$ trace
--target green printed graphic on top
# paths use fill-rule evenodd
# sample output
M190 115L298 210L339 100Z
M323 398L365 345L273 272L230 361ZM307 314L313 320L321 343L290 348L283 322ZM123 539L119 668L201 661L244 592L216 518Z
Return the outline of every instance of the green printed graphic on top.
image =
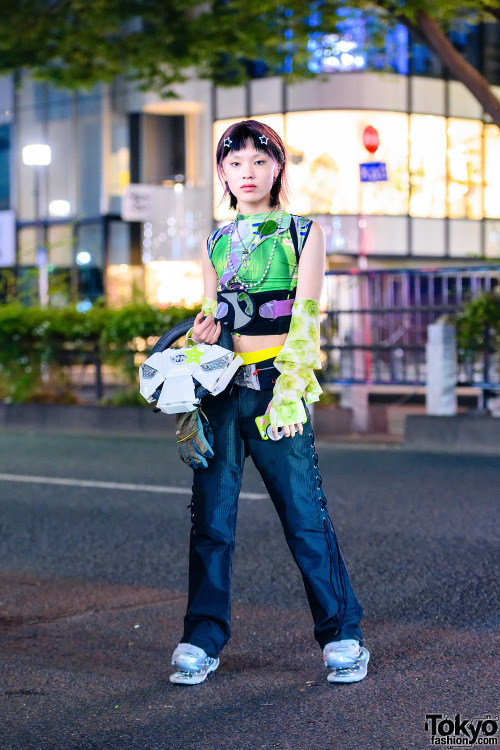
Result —
M269 212L240 217L232 237L232 250L241 258L246 247L257 244L250 253L246 267L240 267L237 276L246 283L252 284L261 278L268 264L275 237L274 233L268 235L267 232L273 230L280 213L276 211L269 217ZM276 290L293 290L297 284L298 267L294 248L289 229L291 220L290 214L284 213L282 219L271 264L265 277L260 284L250 288L251 293ZM226 269L231 223L224 230L211 250L211 260L219 279ZM261 235L256 244L251 238L256 234ZM237 283L233 277L228 286L229 288ZM303 219L304 226L308 225L309 219Z

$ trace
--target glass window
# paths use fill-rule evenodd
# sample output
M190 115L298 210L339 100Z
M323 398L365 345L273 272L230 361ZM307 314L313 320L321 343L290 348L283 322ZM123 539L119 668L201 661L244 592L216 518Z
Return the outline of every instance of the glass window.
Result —
M7 124L0 124L0 210L8 209L10 205L10 126Z
M101 223L80 224L77 229L76 256L77 263L82 267L91 267L102 266L103 262L103 251L102 247L103 241L103 233Z
M18 231L18 262L20 266L34 266L36 257L36 231L34 227L24 227Z
M76 215L76 207L74 203L74 177L75 161L70 155L74 154L74 145L72 121L69 117L61 120L52 119L47 122L47 141L51 147L51 165L47 167L48 205L44 210L45 215L48 211L49 216ZM60 211L61 201L66 201L65 214L57 213Z
M494 85L500 85L500 55L497 53L500 48L500 23L486 23L483 27L484 37L483 60L485 76L490 83Z
M366 112L349 111L335 112L312 112L292 113L286 114L286 141L289 158L289 170L293 193L290 211L300 214L352 214L363 213L396 215L408 213L408 116L402 113ZM360 163L383 162L386 166L388 180L371 183L360 183ZM375 154L368 153L363 144L363 132L368 125L375 127L379 134L380 145Z
M47 89L47 120L59 120L71 118L73 98L71 94L63 89L59 89L48 86Z
M34 192L34 167L24 165L22 161L22 148L29 144L46 142L42 121L43 117L43 109L41 103L41 95L43 88L40 84L36 84L26 76L22 76L22 87L18 93L18 102L16 112L17 119L16 128L16 161L18 165L17 202L17 213L19 221L35 219L36 210Z
M80 94L77 99L77 140L78 186L78 202L77 213L81 216L97 216L100 212L101 168L102 153L101 136L100 99L94 90L87 95Z
M73 264L74 247L73 228L71 224L57 224L49 227L48 232L48 259L51 264L60 268L70 268Z
M77 96L78 110L79 115L82 116L98 115L100 113L101 105L101 99L99 87L97 87L90 91L86 92L80 91Z
M455 19L453 26L448 32L448 36L453 45L465 59L470 64L476 68L480 68L481 64L481 49L485 41L481 40L482 32L482 27L478 24L469 24L461 19Z
M493 258L500 259L500 221L485 221L485 231L486 243L485 254L487 258Z
M126 264L130 263L130 224L119 221L110 221L108 227L109 246L108 251L108 263L112 265L117 264Z
M336 33L328 34L313 31L309 34L308 49L310 54L309 69L316 73L329 72L339 72L364 69L390 71L402 74L408 74L408 31L401 23L389 28L382 24L377 14L366 15L360 9L343 8L338 10L339 20ZM309 18L311 28L317 26L317 12L313 12Z
M101 140L100 123L98 117L78 117L78 134L77 141L79 170L78 175L79 179L78 200L78 214L82 216L95 216L100 214L101 155Z
M460 218L481 219L483 214L482 199L482 123L474 120L468 120L449 118L448 123L448 157L447 161L448 179L448 215L452 218Z
M144 278L143 268L140 266L120 265L107 265L105 275L106 301L108 306L114 307L118 308L131 303L136 299L143 300Z
M126 187L130 183L129 162L130 157L129 140L129 128L127 116L114 112L112 116L111 143L111 179L110 190L112 196L122 196Z
M416 217L426 217L441 218L446 216L446 122L445 117L425 115L410 115L410 215Z
M439 58L424 44L410 35L411 42L410 49L410 70L413 75L443 78L443 66Z
M484 213L487 218L500 218L500 129L495 125L486 125L484 129L485 142L484 147L485 154L484 163Z
M148 302L163 308L173 305L195 306L201 298L203 293L203 278L200 261L153 261L145 264L145 292Z

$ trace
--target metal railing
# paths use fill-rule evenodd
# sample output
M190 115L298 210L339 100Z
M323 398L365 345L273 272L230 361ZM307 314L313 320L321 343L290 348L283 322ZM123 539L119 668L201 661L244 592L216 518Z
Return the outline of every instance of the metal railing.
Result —
M426 357L427 327L445 315L454 316L462 310L466 303L483 293L493 291L500 283L500 265L476 267L334 271L326 272L327 307L322 322L322 349L324 353L323 379L327 382L345 384L426 385ZM458 384L496 389L500 388L500 355L486 345L481 351L461 353L459 360Z

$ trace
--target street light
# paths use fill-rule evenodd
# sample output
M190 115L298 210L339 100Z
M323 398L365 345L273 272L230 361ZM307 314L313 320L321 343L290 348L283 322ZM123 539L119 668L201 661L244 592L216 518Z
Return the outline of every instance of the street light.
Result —
M44 242L44 233L41 219L42 213L41 178L41 171L44 166L48 166L51 162L51 147L45 144L29 144L22 148L22 158L24 165L35 167L34 177L35 216L36 226L36 244L37 250L36 263L39 268L39 300L42 307L47 307L49 302L48 283L48 275L47 252Z

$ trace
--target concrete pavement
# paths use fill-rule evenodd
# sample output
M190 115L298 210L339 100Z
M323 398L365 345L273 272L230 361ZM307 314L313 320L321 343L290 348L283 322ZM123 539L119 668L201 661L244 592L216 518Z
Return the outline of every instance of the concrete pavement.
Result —
M414 453L403 449L319 444L320 463L330 510L355 588L365 608L364 633L372 658L367 679L357 685L330 686L312 635L311 620L301 581L282 536L279 522L252 463L246 464L233 578L233 637L221 656L221 668L202 685L189 688L169 684L169 655L179 639L186 598L190 471L179 461L171 438L157 440L0 433L0 472L11 479L0 479L0 746L1 750L168 749L338 748L344 750L393 750L432 747L424 726L426 713L443 712L471 719L498 711L498 511L500 461L495 457ZM80 480L81 484L24 481L33 478ZM146 487L171 488L164 494Z

